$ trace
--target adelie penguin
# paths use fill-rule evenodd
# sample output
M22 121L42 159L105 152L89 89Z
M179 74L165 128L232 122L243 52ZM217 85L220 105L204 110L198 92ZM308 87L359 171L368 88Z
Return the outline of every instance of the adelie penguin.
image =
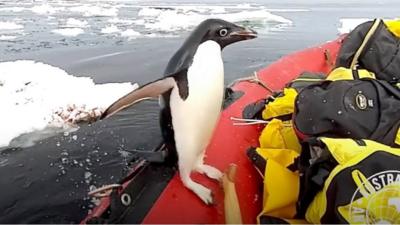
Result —
M169 152L176 152L178 157L178 167L181 179L184 185L195 193L207 204L213 203L211 190L192 180L189 176L193 170L206 175L211 178L219 180L222 175L218 169L203 163L203 157L219 118L222 106L224 94L224 68L221 53L222 49L228 45L236 42L256 38L257 32L220 19L209 19L202 22L189 36L181 47L170 60L164 73L164 78L151 82L135 90L113 103L102 115L102 119L107 117L142 100L160 96L161 111L160 116L160 124L164 141Z

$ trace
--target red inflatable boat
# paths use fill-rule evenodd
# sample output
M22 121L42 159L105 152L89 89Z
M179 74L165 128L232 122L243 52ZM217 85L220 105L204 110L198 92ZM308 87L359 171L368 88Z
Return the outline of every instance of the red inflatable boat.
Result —
M104 197L96 208L84 219L81 223L123 223L180 224L184 223L197 224L225 223L224 208L224 193L220 184L201 175L192 173L193 179L213 190L215 205L207 206L193 193L182 185L178 172L165 166L154 166L142 161L134 164L132 171L108 197ZM244 93L227 107L223 111L217 128L210 144L207 149L205 162L223 171L232 163L237 164L237 171L235 184L243 223L256 223L256 218L262 207L262 181L246 155L246 150L251 146L258 146L258 139L262 126L258 125L244 126L234 126L231 117L241 118L243 109L248 105L266 97L271 94L266 88L254 83L243 81L235 84L232 89L235 93ZM289 82L304 72L312 72L327 73L332 67L343 39L342 38L311 48L285 56L276 62L257 72L258 78L272 90L276 91L280 90Z

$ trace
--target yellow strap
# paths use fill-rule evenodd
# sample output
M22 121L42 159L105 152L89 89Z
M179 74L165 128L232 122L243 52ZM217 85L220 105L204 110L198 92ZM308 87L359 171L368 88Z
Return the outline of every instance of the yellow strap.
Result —
M395 137L395 143L398 145L400 145L400 129L398 129L398 130ZM397 83L398 88L399 87L398 84L400 83Z
M368 32L365 37L360 47L357 51L354 57L353 58L350 68L352 69L356 69L355 66L356 65L361 54L363 50L373 34L374 34L378 26L381 21L381 19L377 18L379 19L376 19Z

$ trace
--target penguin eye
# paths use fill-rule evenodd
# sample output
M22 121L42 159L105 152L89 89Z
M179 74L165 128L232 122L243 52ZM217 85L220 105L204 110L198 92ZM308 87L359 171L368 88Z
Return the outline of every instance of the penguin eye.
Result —
M221 37L225 37L228 33L228 30L226 28L222 28L224 29L219 30L219 34Z

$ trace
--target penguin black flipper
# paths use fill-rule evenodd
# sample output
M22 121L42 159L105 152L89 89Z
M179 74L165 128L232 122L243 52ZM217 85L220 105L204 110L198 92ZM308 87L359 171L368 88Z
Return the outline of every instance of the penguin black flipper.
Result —
M169 76L164 78L151 82L139 88L134 90L113 103L104 111L100 118L100 119L104 119L109 117L118 112L143 100L149 99L151 98L155 98L172 89L177 81L172 77Z

